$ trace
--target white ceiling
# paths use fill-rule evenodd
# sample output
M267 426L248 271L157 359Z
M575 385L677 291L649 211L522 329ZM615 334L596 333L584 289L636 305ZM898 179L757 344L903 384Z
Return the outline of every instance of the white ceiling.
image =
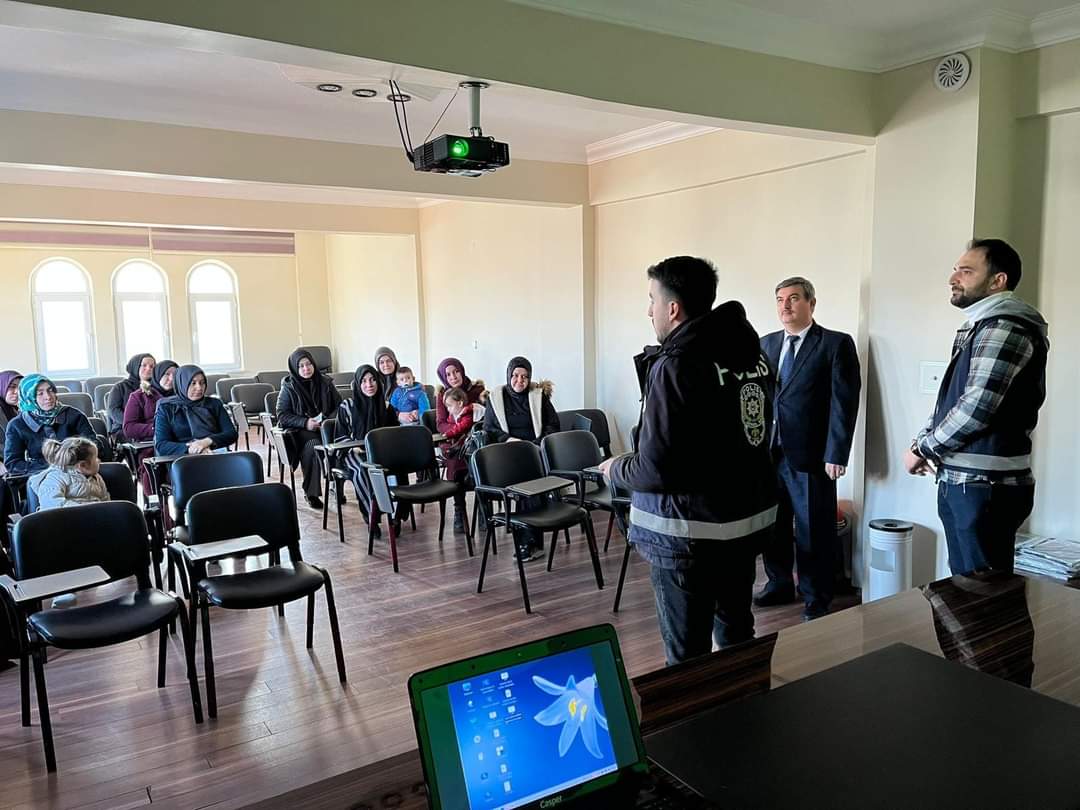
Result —
M719 44L833 66L872 71L887 70L967 48L985 45L1008 51L1018 51L1080 37L1080 5L1071 0L831 0L507 0L552 11L612 22Z
M383 98L362 100L345 93L323 94L298 82L334 80L372 87L386 96L386 77L393 74L406 92L415 81L426 99L417 97L407 105L413 143L418 146L455 93L460 77L398 68L380 63L353 59L350 75L227 54L64 32L0 25L0 108L83 115L372 145L400 146L393 108ZM511 143L514 158L585 163L587 145L655 125L662 119L639 117L563 104L559 95L496 85L482 94L482 122L485 133ZM461 90L435 132L467 133L468 97Z

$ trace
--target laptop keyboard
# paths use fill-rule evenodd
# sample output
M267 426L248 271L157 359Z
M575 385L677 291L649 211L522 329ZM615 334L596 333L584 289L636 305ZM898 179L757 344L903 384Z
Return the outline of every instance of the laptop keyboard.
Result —
M687 786L658 766L652 763L646 784L640 792L635 806L636 810L707 810L716 806L697 794Z

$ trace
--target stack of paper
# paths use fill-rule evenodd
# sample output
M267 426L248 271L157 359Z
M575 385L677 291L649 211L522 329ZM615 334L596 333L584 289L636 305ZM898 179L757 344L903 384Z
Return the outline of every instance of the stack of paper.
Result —
M1080 579L1080 541L1058 538L1031 535L1021 539L1019 535L1015 553L1015 570L1046 576L1063 581Z

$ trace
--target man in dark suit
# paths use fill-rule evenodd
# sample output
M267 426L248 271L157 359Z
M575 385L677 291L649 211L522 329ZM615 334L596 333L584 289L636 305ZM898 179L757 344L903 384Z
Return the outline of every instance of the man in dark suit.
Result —
M779 486L779 506L774 534L763 553L768 582L753 600L761 607L796 601L792 564L797 562L799 587L805 606L803 617L806 621L826 614L833 595L835 572L840 551L836 531L837 498L835 481L845 474L857 417L861 379L857 354L851 335L823 328L812 320L816 302L814 286L801 276L783 280L776 288L777 313L784 328L763 337L760 344L777 378L771 439Z

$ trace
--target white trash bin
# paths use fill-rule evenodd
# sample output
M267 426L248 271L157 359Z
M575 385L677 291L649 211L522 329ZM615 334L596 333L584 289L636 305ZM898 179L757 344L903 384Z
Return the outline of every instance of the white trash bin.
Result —
M912 550L913 524L905 521L890 519L879 519L870 521L869 528L870 560L869 569L869 593L867 602L890 596L911 588L912 584Z

